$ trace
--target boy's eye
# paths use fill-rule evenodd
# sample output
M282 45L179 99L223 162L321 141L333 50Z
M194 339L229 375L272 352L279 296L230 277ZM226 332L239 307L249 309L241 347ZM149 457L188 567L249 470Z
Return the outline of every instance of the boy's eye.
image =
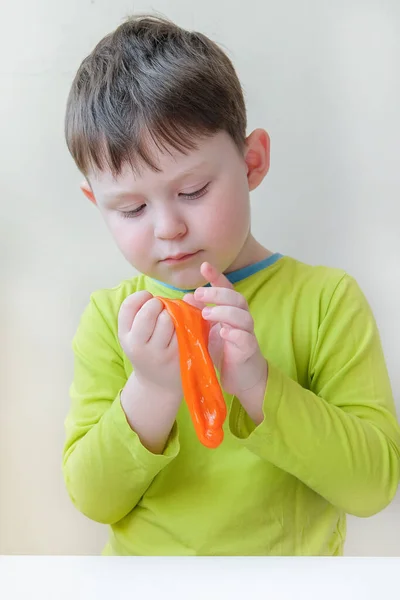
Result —
M191 193L184 193L178 194L182 197L189 199L195 199L200 197L206 193L210 184L211 183L207 183L206 185L201 188L201 189Z
M199 198L204 195L207 191L210 184L208 183L200 189L194 192L190 193L182 193L178 195L186 199L195 199ZM121 211L123 218L132 218L138 216L143 210L147 205L143 204L136 209L129 211Z
M131 218L139 215L145 207L146 205L144 204L135 209L130 211L122 211L121 213L124 218Z

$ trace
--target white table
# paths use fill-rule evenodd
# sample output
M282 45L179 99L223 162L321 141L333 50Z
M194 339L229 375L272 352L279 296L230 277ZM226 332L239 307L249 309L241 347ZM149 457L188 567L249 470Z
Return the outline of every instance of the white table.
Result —
M123 600L156 598L162 600L244 600L247 596L252 600L264 599L273 600L377 600L396 599L400 597L399 580L400 558L207 558L70 557L2 556L0 560L0 600L32 599L51 600Z

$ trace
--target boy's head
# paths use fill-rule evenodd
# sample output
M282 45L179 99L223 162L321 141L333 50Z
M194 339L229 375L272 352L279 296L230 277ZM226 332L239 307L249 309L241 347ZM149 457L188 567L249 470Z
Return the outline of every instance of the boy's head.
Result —
M246 138L246 110L240 83L229 59L217 45L202 34L185 31L167 20L151 17L135 17L129 19L101 41L82 63L75 77L68 99L65 124L67 145L79 169L86 176L81 190L101 211L122 253L137 270L180 288L192 288L203 283L199 268L205 259L222 271L239 268L251 262L257 245L250 235L249 191L260 183L269 168L269 139L265 131L257 130ZM183 254L193 255L179 260L164 260Z

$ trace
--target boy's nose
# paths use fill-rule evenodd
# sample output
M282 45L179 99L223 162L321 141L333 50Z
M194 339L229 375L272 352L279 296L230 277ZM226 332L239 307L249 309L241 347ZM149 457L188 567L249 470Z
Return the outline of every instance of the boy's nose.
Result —
M158 219L154 229L154 237L161 239L172 239L183 236L186 232L187 228L183 220L178 215L171 213L168 214L164 213Z

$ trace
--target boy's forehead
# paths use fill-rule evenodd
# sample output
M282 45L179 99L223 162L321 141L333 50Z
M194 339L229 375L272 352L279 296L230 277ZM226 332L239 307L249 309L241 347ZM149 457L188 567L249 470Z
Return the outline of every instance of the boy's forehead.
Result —
M103 171L90 180L98 187L101 187L104 195L119 193L123 193L129 189L134 185L144 184L152 182L158 182L162 184L172 183L182 181L186 178L201 172L201 170L208 167L210 163L206 160L197 160L190 163L179 162L169 165L158 165L160 170L155 171L149 167L145 166L140 169L132 170L130 165L124 166L120 174L114 177L111 171Z
M162 152L157 147L152 155L155 165L160 170L156 171L146 164L140 163L133 169L129 163L124 163L120 175L114 176L110 169L89 175L92 187L99 189L104 197L113 196L117 193L123 193L142 183L146 184L156 182L163 184L173 183L201 172L211 165L215 165L221 158L221 141L218 134L210 138L199 141L197 148L183 152L173 149Z

